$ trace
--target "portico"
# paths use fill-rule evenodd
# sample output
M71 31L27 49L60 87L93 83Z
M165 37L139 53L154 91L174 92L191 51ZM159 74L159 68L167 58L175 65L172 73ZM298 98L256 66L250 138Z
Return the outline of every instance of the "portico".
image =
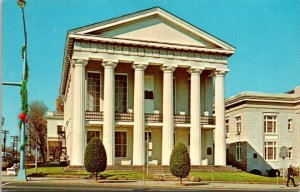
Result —
M227 58L234 53L234 47L183 21L171 14L159 8L154 8L115 19L69 31L67 38L61 86L61 93L64 97L65 105L64 121L67 132L67 147L72 149L69 155L70 165L82 167L85 148L90 135L94 135L102 140L107 153L108 165L122 164L143 165L146 160L146 139L145 134L151 135L151 141L153 148L151 152L151 161L163 165L169 165L170 156L175 143L182 142L189 148L192 165L200 165L204 162L217 165L226 165L226 155L224 103L224 77L227 71ZM213 116L213 104L215 108L215 116Z

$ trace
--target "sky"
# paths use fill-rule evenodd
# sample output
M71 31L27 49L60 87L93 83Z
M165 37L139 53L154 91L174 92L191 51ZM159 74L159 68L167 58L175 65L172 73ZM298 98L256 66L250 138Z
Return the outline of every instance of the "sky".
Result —
M184 1L178 0L27 0L25 12L28 41L29 81L28 87L29 101L39 100L44 102L51 111L55 110L55 101L59 93L64 49L67 31L76 28L153 7L158 6L205 31L236 47L236 53L228 59L228 66L230 70L225 79L225 94L226 98L244 91L251 91L271 93L281 93L291 90L300 83L300 0L188 0ZM20 82L22 75L21 49L24 42L23 29L21 10L17 5L17 0L3 0L2 14L2 82ZM2 114L5 119L4 128L10 131L9 137L13 135L18 135L18 115L21 111L20 88L11 86L2 86ZM6 146L11 145L10 140Z

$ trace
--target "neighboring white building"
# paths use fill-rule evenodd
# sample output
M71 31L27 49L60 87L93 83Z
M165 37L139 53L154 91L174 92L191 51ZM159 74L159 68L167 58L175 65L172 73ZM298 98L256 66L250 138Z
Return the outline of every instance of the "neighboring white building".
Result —
M227 159L228 163L249 172L254 169L260 170L263 174L267 174L267 170L283 168L285 163L286 168L290 163L298 167L300 164L300 106L300 86L294 88L294 90L287 93L279 94L256 93L252 92L244 92L236 96L232 96L226 100L226 111L225 126L227 130ZM280 149L283 145L288 148L288 157L285 158L285 162L279 156Z
M59 112L56 112L48 111L46 115L47 123L47 161L56 161L63 160L65 156L66 151L64 147L66 145L65 141L64 126L63 128L64 118L63 113ZM60 155L60 160L59 158Z
M227 71L227 60L234 52L235 48L219 39L165 11L160 8L157 7L68 31L65 49L60 92L64 100L64 121L63 125L66 131L66 139L70 166L83 166L85 148L89 140L94 137L99 137L103 142L107 153L108 165L122 164L143 165L146 157L145 141L146 133L152 144L150 161L154 164L168 165L171 153L175 143L182 142L189 148L192 165L210 164L221 165L226 165L226 147L224 123L224 77ZM211 113L215 105L215 118Z

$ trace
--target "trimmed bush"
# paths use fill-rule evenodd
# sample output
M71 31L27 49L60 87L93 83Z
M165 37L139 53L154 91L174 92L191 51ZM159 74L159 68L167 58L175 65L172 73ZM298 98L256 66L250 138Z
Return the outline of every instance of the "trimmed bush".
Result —
M270 169L268 172L268 177L276 177L278 175L279 177L280 173L279 170L275 169Z
M254 169L250 171L251 174L260 175L262 175L261 171L256 169Z
M190 159L189 154L187 149L183 143L178 143L174 148L171 155L170 162L170 170L173 175L180 178L180 182L182 185L182 178L184 178L188 176L190 171Z
M93 138L88 144L86 148L84 159L84 164L85 168L87 171L96 175L96 181L98 177L98 173L103 171L106 169L107 163L107 158L106 151L102 142L99 138Z

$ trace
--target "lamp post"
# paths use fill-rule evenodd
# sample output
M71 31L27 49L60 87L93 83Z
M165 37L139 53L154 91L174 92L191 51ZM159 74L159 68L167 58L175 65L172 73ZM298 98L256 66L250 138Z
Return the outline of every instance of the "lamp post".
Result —
M21 113L19 117L21 121L21 136L20 157L20 168L19 170L17 179L20 181L25 181L27 180L25 163L25 138L26 118L26 114L28 110L27 103L28 102L27 97L27 88L28 72L27 51L27 35L25 19L25 14L24 9L26 5L26 4L25 0L18 0L18 6L21 8L22 12L23 25L24 33L24 45L22 49L23 68L22 81L21 90L22 108L23 112Z

